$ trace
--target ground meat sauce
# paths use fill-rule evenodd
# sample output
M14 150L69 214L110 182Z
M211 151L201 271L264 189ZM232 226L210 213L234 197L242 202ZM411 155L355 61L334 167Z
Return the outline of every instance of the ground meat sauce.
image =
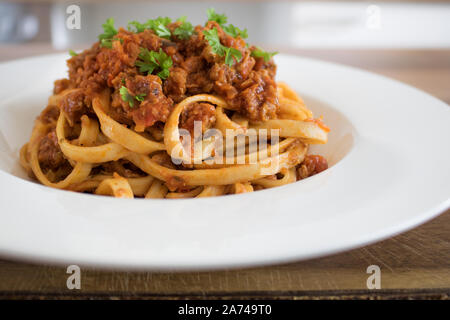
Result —
M91 48L68 60L69 78L55 81L54 93L59 93L67 89L77 89L63 98L60 107L66 114L70 124L78 122L87 109L92 109L92 100L95 94L107 88L111 90L113 99L111 105L110 116L122 123L136 126L136 131L142 131L158 122L164 123L177 103L189 96L201 93L215 94L225 99L233 109L253 120L267 120L276 117L278 104L275 77L276 67L272 60L265 62L263 58L256 58L251 56L252 47L247 47L245 41L239 37L235 38L224 32L221 26L214 21L209 21L204 27L196 26L193 34L188 40L181 40L173 35L170 40L160 38L150 28L138 33L131 32L121 28L116 35L111 48L103 48L97 43ZM157 52L161 49L171 58L173 63L168 78L163 80L156 75L143 75L135 64L142 47ZM242 53L242 59L230 66L224 63L224 58L214 53L202 31L217 28L220 40L223 45L237 49ZM122 100L119 90L122 86L126 87L131 95L141 94L145 96L144 100L136 103L134 107L130 107L128 103ZM202 107L206 113L198 114L199 108L194 108L193 118L212 120L206 107ZM174 22L167 26L172 32L180 26L180 22ZM194 119L185 119L184 124L192 123Z
M298 180L306 178L321 172L327 169L328 165L327 160L323 157L319 155L306 155L304 161L298 166L297 171L297 178Z
M71 163L66 159L59 146L55 129L59 114L63 112L70 127L66 134L68 140L77 138L81 129L80 121L83 114L95 119L92 102L97 95L108 89L111 97L110 107L105 110L111 118L135 131L150 135L157 141L163 141L162 128L177 104L188 97L199 94L213 94L227 101L230 116L245 117L252 121L265 121L276 118L279 110L279 104L275 79L277 69L270 54L247 44L232 25L226 26L210 20L203 26L199 25L189 32L187 37L178 35L176 31L184 22L179 21L162 25L170 31L169 39L160 37L150 27L138 28L139 24L135 25L137 33L121 28L117 31L108 23L103 25L105 33L101 35L102 42L97 42L89 49L75 55L67 61L69 70L67 78L54 81L54 94L38 119L48 128L39 143L38 157L41 167L57 181L66 176L71 170ZM204 102L196 102L187 106L181 113L178 127L188 130L193 137L195 121L200 121L202 133L215 126L216 118L214 105ZM296 167L297 179L303 179L327 169L328 165L326 159L317 155L307 155L300 164L297 153L292 153L287 163ZM123 159L104 163L91 169L93 174L107 174L116 173L129 179L147 175L133 164ZM190 170L194 167L189 164L175 165L166 151L153 153L151 159L161 165L174 170ZM168 174L163 180L170 191L187 191L192 189L185 180L175 175ZM254 189L248 184L235 184L235 192L247 192ZM330 131L319 119L307 119L316 122L324 131ZM267 179L282 179L282 174L267 176ZM297 146L298 140L288 148ZM254 191L263 187L255 185Z
M59 116L60 112L59 108L53 105L48 105L41 113L39 117L40 121L41 121L45 124L49 124L54 123L56 122Z
M42 167L48 169L55 169L63 165L66 161L62 152L58 144L57 136L55 130L51 130L41 141L39 147L38 155L38 159Z
M70 125L73 126L74 122L79 120L83 114L89 114L89 110L84 101L85 99L84 90L80 89L76 89L63 96L60 102L59 106L64 113L66 115Z
M193 103L185 109L181 115L180 120L180 127L188 130L191 134L191 136L194 136L194 121L200 121L201 125L202 133L211 128L214 124L216 120L215 114L215 110L214 106L208 103Z
M127 178L136 178L141 176L145 176L145 173L131 163L126 161L127 160L119 159L121 160L108 162L102 164L102 173L104 174L108 174L112 175L114 172L119 174L121 176Z

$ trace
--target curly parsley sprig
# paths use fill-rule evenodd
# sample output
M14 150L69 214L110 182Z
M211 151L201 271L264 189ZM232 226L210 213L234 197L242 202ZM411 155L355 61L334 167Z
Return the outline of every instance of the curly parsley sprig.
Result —
M223 26L223 30L230 35L235 38L239 36L243 39L245 39L249 36L248 35L247 29L242 30L235 26L231 24L227 25L229 26Z
M209 8L207 12L208 21L214 21L218 23L226 33L235 38L239 36L243 39L247 39L248 35L247 29L242 30L232 24L226 25L228 19L226 15L224 14L217 14L214 8Z
M256 47L256 49L251 52L251 56L259 58L263 58L265 62L267 62L275 55L279 53L277 52L269 52L265 51L261 48L260 47Z
M228 18L227 17L225 14L217 14L214 8L209 8L208 10L207 8L207 13L208 21L213 21L217 22L221 26L227 23Z
M128 102L129 107L133 108L134 106L134 100L136 100L140 102L144 101L144 96L145 98L146 94L139 94L135 96L129 93L128 89L124 86L121 86L121 88L119 90L121 97L124 102Z
M233 65L234 61L234 59L239 62L242 58L242 53L237 49L230 47L226 47L225 52L225 64L226 64L231 67Z
M111 48L112 46L112 41L115 40L120 40L116 38L113 37L119 32L115 29L114 24L114 19L112 18L108 18L104 24L102 25L104 32L98 36L98 38L100 42L100 46L103 47Z
M228 66L232 67L234 60L239 61L242 59L242 53L237 49L231 47L227 47L221 44L217 29L215 28L209 30L204 30L203 33L205 37L212 49L212 51L222 57L225 56L225 62Z
M205 37L212 49L214 53L218 54L219 56L223 56L225 53L225 46L222 45L219 38L217 29L215 28L208 30L204 30L203 33Z
M194 31L194 28L190 22L186 22L184 18L181 25L175 29L173 34L179 38L180 39L185 40L189 39L192 35Z
M127 28L128 30L136 33L140 33L144 31L146 29L148 29L148 25L145 23L141 23L137 21L134 20L134 21L129 22Z
M141 23L137 21L132 21L128 23L128 30L133 31L137 33L143 32L146 28L154 31L158 36L163 38L170 39L171 33L167 26L172 20L168 17L159 17L155 19L148 19L146 23Z
M154 51L150 51L146 48L141 48L138 58L140 59L135 62L135 66L139 67L139 71L142 73L152 74L156 70L160 71L156 74L162 79L167 79L170 73L169 69L172 67L173 63L172 59L160 48L159 52Z

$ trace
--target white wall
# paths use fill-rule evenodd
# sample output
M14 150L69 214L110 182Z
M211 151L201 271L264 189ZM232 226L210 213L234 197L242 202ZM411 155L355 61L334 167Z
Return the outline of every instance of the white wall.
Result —
M109 17L116 18L116 26L126 26L127 22L133 20L145 20L159 16L169 16L174 18L185 14L194 24L203 23L206 19L206 8L215 7L218 12L223 12L228 15L230 22L242 28L246 27L249 31L249 41L274 47L279 46L307 47L390 48L428 48L433 47L450 48L450 4L404 3L340 2L284 2L280 1L262 2L242 2L168 1L127 3L91 4L81 3L82 30L68 30L65 26L65 4L56 4L52 6L51 18L53 43L56 47L65 48L79 44L88 44L96 40L97 35L101 32L101 24Z

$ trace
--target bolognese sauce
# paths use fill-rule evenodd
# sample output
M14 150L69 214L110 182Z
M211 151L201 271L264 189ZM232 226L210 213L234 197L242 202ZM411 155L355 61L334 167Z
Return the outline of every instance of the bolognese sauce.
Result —
M115 29L113 19L109 18L103 26L104 32L92 47L79 53L71 53L72 57L67 61L69 77L55 81L53 95L38 119L39 140L37 139L36 160L45 172L38 168L37 176L41 181L45 175L51 175L55 180L67 178L76 162L67 155L60 145L66 138L58 138L58 123L63 117L63 122L69 129L60 128L59 135L68 133L68 138L80 147L84 147L81 136L95 135L101 120L94 100L108 93L108 102L103 116L146 139L155 140L150 142L155 149L149 159L162 168L184 171L195 170L195 165L176 165L171 161L163 133L175 108L191 97L208 95L228 110L218 112L217 108L222 107L201 99L186 106L179 114L179 128L194 132L194 122L200 121L202 133L220 123L218 117L230 117L238 123L265 123L272 119L286 121L286 110L290 109L289 116L296 115L295 121L304 121L296 125L308 126L316 132L318 143L326 143L326 134L329 130L320 119L312 119L312 113L304 105L302 100L286 85L280 86L275 80L277 68L272 57L276 52L267 52L246 42L247 31L226 23L226 17L209 10L207 23L193 27L184 17L175 21L162 17L142 23L135 21L130 22L127 28ZM140 158L126 156L126 146L113 146L119 156L109 158L100 164L79 165L78 170L90 179L81 184L62 184L78 190L102 184L101 190L106 190L102 181L114 181L120 175L119 184L128 183L126 179L140 179L147 174ZM282 175L284 180L302 179L321 172L328 167L326 159L317 155L305 155L307 143L298 138L303 134L295 133L293 137L287 136L284 144L288 155L286 164L291 168ZM239 193L262 189L264 185L272 185L278 179L276 174L270 174L260 180L234 179L236 183L207 190L206 195L216 195L228 192ZM197 185L190 184L188 178L166 172L157 176L160 180L148 194L157 194L156 190L176 190L188 193ZM115 144L106 131L94 138L94 143ZM26 144L23 162L26 168L35 168L36 164L30 166L32 152ZM305 141L314 141L313 137L305 137Z

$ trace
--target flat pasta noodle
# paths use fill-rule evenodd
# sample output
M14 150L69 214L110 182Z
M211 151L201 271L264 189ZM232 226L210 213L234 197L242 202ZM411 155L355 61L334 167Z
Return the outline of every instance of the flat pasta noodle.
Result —
M185 192L171 192L167 193L166 198L174 199L191 198L198 196L203 190L205 188L201 186L198 187L193 189Z
M287 168L283 168L280 172L283 176L281 179L277 179L275 175L275 177L265 177L251 182L254 184L263 186L265 188L271 188L287 184L292 183L296 181L296 175L295 168L293 167L288 169Z
M42 119L37 118L30 140L20 151L20 161L23 167L43 184L54 188L126 198L141 197L157 199L183 199L208 197L229 194L245 193L296 182L296 167L304 161L310 143L327 143L327 132L318 123L311 121L312 113L308 110L299 96L285 84L278 87L281 118L255 122L232 109L224 99L210 94L200 94L185 98L175 106L162 129L152 128L148 131L157 141L149 139L131 128L119 123L109 115L111 94L106 90L95 97L92 101L93 114L82 116L78 137L73 138L77 131L75 126L69 122L64 112L60 112L55 121L46 124ZM179 130L181 114L193 103L208 103L214 107L216 120L213 128L222 133L221 140L206 138L199 142L201 154L189 155L184 148ZM72 169L59 181L52 181L53 172L42 170L39 160L39 149L42 140L51 130L55 130L59 147L65 159ZM272 130L278 130L280 139L263 147L257 144L256 149L251 150L249 135L252 129L258 135L257 142ZM158 152L163 152L171 159L182 160L193 165L175 165L171 163L161 163L151 158ZM115 163L125 174L130 170L135 176L124 176L116 172L105 174L102 170L106 165ZM51 97L51 103L57 105L64 95L75 91L69 89ZM234 147L233 154L229 157L227 150ZM245 151L242 155L236 153L239 148ZM236 140L241 135L245 135L243 140ZM234 141L232 145L227 148L229 141ZM218 148L216 142L220 142L222 147Z
M220 107L222 106L226 106L226 103L223 99L210 95L199 94L201 95L197 95L189 97L180 102L171 113L164 127L164 142L167 148L167 153L173 158L182 160L188 162L192 161L197 162L203 160L204 154L200 154L200 158L195 152L190 158L182 144L179 129L179 118L184 109L188 106L193 103L200 102L208 102L216 105Z
M145 198L165 198L168 192L168 190L167 186L164 185L162 181L155 179L150 186L145 196Z
M108 109L107 104L109 104L109 97L105 97L103 95L93 100L93 108L100 122L102 131L106 136L116 143L131 151L142 154L149 154L156 151L165 150L165 145L161 143L144 138L144 137L120 124L105 114L104 109Z
M225 186L221 185L207 185L203 190L203 191L196 196L198 198L209 197L223 195L225 192Z
M132 189L130 185L126 179L122 177L115 173L114 173L113 177L103 180L98 186L95 191L95 194L102 195L111 195L118 198L134 198Z
M296 146L285 152L252 164L237 165L223 168L213 169L179 170L168 168L159 164L155 161L146 156L134 153L129 154L126 158L143 171L167 183L169 187L180 187L206 185L226 185L235 183L255 180L267 175L271 175L277 173L281 168L294 166L303 161L307 148L303 143L297 143Z
M292 120L284 119L276 119L262 122L256 122L251 124L250 127L254 129L259 130L263 129L268 131L272 129L279 130L279 135L282 137L293 137L298 138L303 141L310 144L325 144L328 138L327 131L321 128L320 126L313 122L307 121Z
M252 186L253 180L252 182L238 183L233 184L229 186L230 192L230 193L235 194L246 193L255 191L254 190L253 184Z
M65 136L64 129L66 118L63 112L61 112L58 119L56 129L59 145L62 151L67 158L82 163L101 163L118 160L125 156L129 152L122 145L115 143L109 143L98 146L80 146L69 143Z
M203 168L204 169L221 168L231 166L237 164L242 164L249 163L251 159L259 160L263 160L271 156L276 155L285 150L292 144L296 142L296 138L287 138L274 145L269 145L265 148L259 148L256 152L250 153L246 153L242 155L237 155L230 157L223 157L218 161L209 164L207 160L199 164L194 164L194 167L199 169ZM226 156L226 150L225 153Z
M88 190L95 190L104 180L113 178L113 175L106 175L98 174L79 183L73 184L67 189L73 191L80 192ZM132 178L125 178L130 186L132 191L133 195L141 197L145 195L154 179L152 176L148 175L147 176Z
M92 163L77 162L68 176L58 182L52 182L44 173L41 168L38 157L38 150L41 142L48 130L48 126L43 123L39 120L37 120L34 127L30 141L27 145L26 150L27 155L26 159L29 159L29 164L35 177L43 184L54 188L63 189L74 183L79 183L86 179L89 175L92 168ZM84 134L86 144L91 138Z
M247 132L248 122L247 122L246 126L241 125L231 119L225 114L224 109L222 106L217 106L216 109L216 114L217 120L216 125L217 129L221 131L223 135L226 135L227 131L227 130L231 130L235 132L236 134L239 133L243 133Z

